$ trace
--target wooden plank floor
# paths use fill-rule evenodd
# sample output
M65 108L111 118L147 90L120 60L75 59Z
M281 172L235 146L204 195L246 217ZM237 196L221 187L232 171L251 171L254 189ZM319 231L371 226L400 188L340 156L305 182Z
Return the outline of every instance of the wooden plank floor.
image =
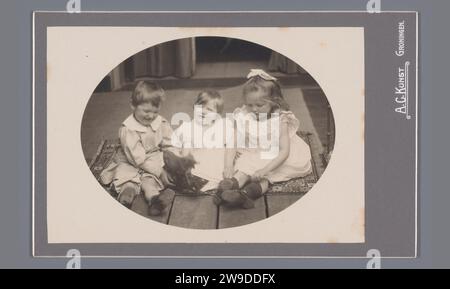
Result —
M288 194L276 195L271 194L271 195L265 195L267 207L267 217L273 216L274 215L282 211L290 206L301 198L304 194Z
M208 195L194 196L186 196L180 195L175 197L171 212L169 223L170 225L188 228L199 229L216 229L217 225L218 209L216 205L212 202L212 197Z
M267 217L266 210L265 202L264 198L260 198L255 201L255 207L250 209L234 208L229 208L220 206L220 211L218 219L218 229L240 226L252 223L261 220L265 219Z
M217 206L213 203L212 196L208 195L191 196L189 195L176 195L172 204L165 210L161 216L149 216L147 212L148 207L146 202L142 195L138 195L131 208L134 212L158 222L175 226L194 229L221 229L246 225L259 221L274 215L290 206L301 198L305 194L292 193L290 194L273 194L267 195L255 201L255 207L250 209L234 208L229 208L221 206Z

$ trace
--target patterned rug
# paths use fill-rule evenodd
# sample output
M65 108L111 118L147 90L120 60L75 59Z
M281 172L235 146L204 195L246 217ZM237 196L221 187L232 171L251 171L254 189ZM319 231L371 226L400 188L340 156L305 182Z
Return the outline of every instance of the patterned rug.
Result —
M318 160L315 156L314 150L315 146L311 142L311 134L306 132L299 132L298 135L303 138L310 147L312 152L312 164L313 168L311 173L305 177L297 178L284 182L276 183L270 186L268 192L265 194L305 194L312 188L319 178L326 164L324 164L323 160ZM91 171L98 181L100 174L103 170L113 159L113 158L120 146L118 139L112 140L104 140L99 146L96 154L89 165ZM200 178L195 178L195 187L201 187L207 182ZM113 191L111 187L105 187L113 196L117 193ZM209 192L205 192L205 194L210 194L214 192L210 191Z

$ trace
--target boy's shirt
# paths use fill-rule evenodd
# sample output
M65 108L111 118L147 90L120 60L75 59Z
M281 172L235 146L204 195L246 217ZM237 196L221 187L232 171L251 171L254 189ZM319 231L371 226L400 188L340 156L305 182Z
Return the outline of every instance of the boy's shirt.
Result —
M161 147L170 145L171 142L172 130L169 123L163 117L158 115L148 128L137 121L133 115L130 115L122 124L119 130L119 137L122 149L128 161L133 165L139 168L141 168L147 160L154 158L153 154L161 151ZM161 167L164 165L161 162Z

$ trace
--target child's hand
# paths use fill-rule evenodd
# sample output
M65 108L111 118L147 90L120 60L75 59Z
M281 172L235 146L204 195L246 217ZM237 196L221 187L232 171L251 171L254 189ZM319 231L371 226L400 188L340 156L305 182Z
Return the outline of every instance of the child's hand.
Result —
M163 169L161 173L160 178L162 182L165 186L175 186L167 172Z
M235 173L234 167L225 167L223 173L223 177L226 178L232 178L234 175L234 171Z
M265 170L261 169L261 170L254 171L256 172L251 176L251 180L254 181L260 181L266 176L267 172Z

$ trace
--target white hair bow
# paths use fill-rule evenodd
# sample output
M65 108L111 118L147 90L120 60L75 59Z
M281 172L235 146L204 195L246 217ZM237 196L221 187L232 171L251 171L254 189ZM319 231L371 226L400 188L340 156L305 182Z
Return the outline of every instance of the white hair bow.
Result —
M274 77L265 72L264 70L260 69L251 69L251 70L247 76L248 79L253 77L258 76L264 79L265 80L271 81L275 81L278 80Z

